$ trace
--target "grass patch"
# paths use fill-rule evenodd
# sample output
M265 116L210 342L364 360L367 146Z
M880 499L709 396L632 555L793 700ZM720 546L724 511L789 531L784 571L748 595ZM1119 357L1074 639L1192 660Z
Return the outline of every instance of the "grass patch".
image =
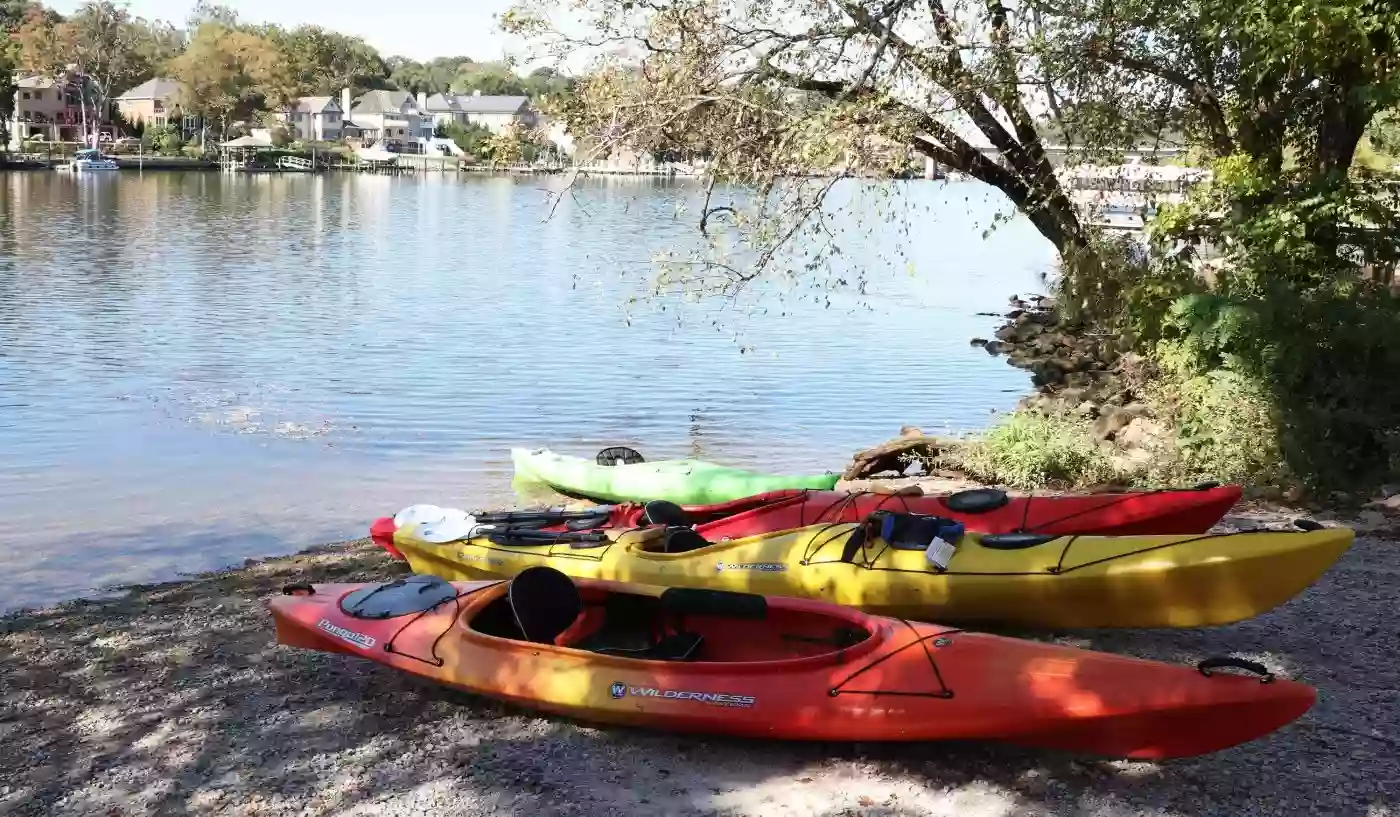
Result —
M958 470L979 481L1027 490L1050 486L1069 488L1100 484L1119 477L1111 459L1092 436L1090 422L1084 417L1071 414L1042 414L1030 411L1019 410L1006 416L996 425L979 438L970 439L946 454L945 466Z

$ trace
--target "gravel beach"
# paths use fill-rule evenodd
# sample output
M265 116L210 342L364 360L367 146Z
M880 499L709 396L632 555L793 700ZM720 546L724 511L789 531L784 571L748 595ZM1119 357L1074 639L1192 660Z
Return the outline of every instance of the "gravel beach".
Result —
M1113 762L983 744L807 745L684 737L632 729L596 728L425 685L367 661L277 647L263 602L289 581L363 581L403 572L364 540L226 571L0 618L0 815L455 815L714 814L1004 817L1008 815L1400 815L1400 664L1396 603L1400 596L1400 543L1361 536L1349 553L1307 592L1273 613L1233 626L1206 630L1044 634L1074 645L1185 662L1228 651L1319 687L1319 703L1300 722L1265 739L1215 755L1160 764ZM1256 515L1252 522L1282 523L1285 518Z

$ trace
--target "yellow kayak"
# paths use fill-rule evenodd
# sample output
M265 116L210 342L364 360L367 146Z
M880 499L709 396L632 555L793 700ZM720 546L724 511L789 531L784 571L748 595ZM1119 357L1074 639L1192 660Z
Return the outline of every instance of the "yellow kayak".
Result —
M500 534L437 544L415 537L416 525L408 524L394 532L394 544L416 571L454 580L510 577L531 566L548 565L575 577L664 586L697 587L822 600L892 617L1060 628L1193 627L1231 623L1266 612L1308 587L1350 546L1355 534L1346 528L1158 536L1049 536L1029 534L963 535L950 554L934 560L922 549L900 549L854 524L825 524L709 544L689 529L652 528L561 535L554 542L536 532L517 539Z

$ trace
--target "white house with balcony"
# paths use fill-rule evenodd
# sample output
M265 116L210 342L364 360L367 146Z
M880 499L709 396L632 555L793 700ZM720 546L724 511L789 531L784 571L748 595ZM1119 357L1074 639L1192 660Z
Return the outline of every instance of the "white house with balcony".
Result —
M283 123L294 139L321 141L341 141L343 134L344 109L334 96L310 96L297 99L285 109L273 113L273 118Z
M26 140L53 142L74 142L83 140L82 127L81 78L77 74L56 78L41 76L16 76L15 83L14 104L8 127L10 149L19 149Z
M345 135L358 135L367 145L383 142L390 148L398 147L414 150L421 139L432 138L434 126L432 117L420 109L414 96L406 91L390 90L372 90L356 98L342 129ZM342 108L349 98L349 90L342 91Z
M418 106L431 117L435 125L444 125L455 122L461 124L472 123L483 127L497 134L511 127L533 128L539 124L540 116L526 96L483 95L478 91L470 95L448 94L419 95Z

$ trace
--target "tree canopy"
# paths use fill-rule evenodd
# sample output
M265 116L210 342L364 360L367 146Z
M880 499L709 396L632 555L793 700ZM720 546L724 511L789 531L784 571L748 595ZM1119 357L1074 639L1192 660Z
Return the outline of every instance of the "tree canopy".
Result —
M546 70L522 78L503 63L477 62L468 57L446 57L423 64L397 57L386 60L365 40L312 24L291 28L245 21L233 8L204 0L197 2L180 30L168 23L133 17L125 4L116 0L89 0L66 18L33 1L0 0L0 25L6 29L5 48L0 50L0 70L6 83L12 82L13 68L54 77L67 74L70 68L88 76L85 105L93 122L109 119L113 97L155 76L168 76L182 82L181 106L225 127L231 122L284 107L301 96L331 96L348 87L354 95L370 89L399 88L416 92L454 91L548 96L566 92L573 80ZM6 110L13 104L13 90L0 90Z
M265 106L270 96L288 94L282 55L270 41L253 33L228 26L220 22L205 22L196 30L187 49L169 65L169 74L182 85L180 104L190 110L201 112L217 125L222 135L235 120L250 117Z
M705 156L710 184L696 222L715 248L732 247L735 230L747 252L737 262L714 254L688 260L686 287L728 293L771 270L843 284L840 239L826 222L828 195L843 177L886 173L910 153L922 154L1001 191L1060 252L1059 306L1152 359L1170 397L1163 400L1196 467L1218 461L1221 440L1239 433L1282 453L1278 470L1314 485L1372 484L1400 473L1400 384L1388 373L1400 367L1400 301L1390 291L1400 257L1400 206L1393 179L1381 179L1355 162L1363 135L1385 147L1400 94L1400 5L1390 0L935 0L522 0L502 20L562 63L591 57L592 65L566 113L571 131L604 153L618 149ZM1080 219L1050 160L1049 135L1070 149L1065 161L1112 161L1127 149L1179 135L1214 175L1182 205L1164 207L1150 230L1153 253L1127 256ZM1270 427L1229 430L1239 416L1266 417ZM1204 243L1221 256L1206 262L1191 248Z

